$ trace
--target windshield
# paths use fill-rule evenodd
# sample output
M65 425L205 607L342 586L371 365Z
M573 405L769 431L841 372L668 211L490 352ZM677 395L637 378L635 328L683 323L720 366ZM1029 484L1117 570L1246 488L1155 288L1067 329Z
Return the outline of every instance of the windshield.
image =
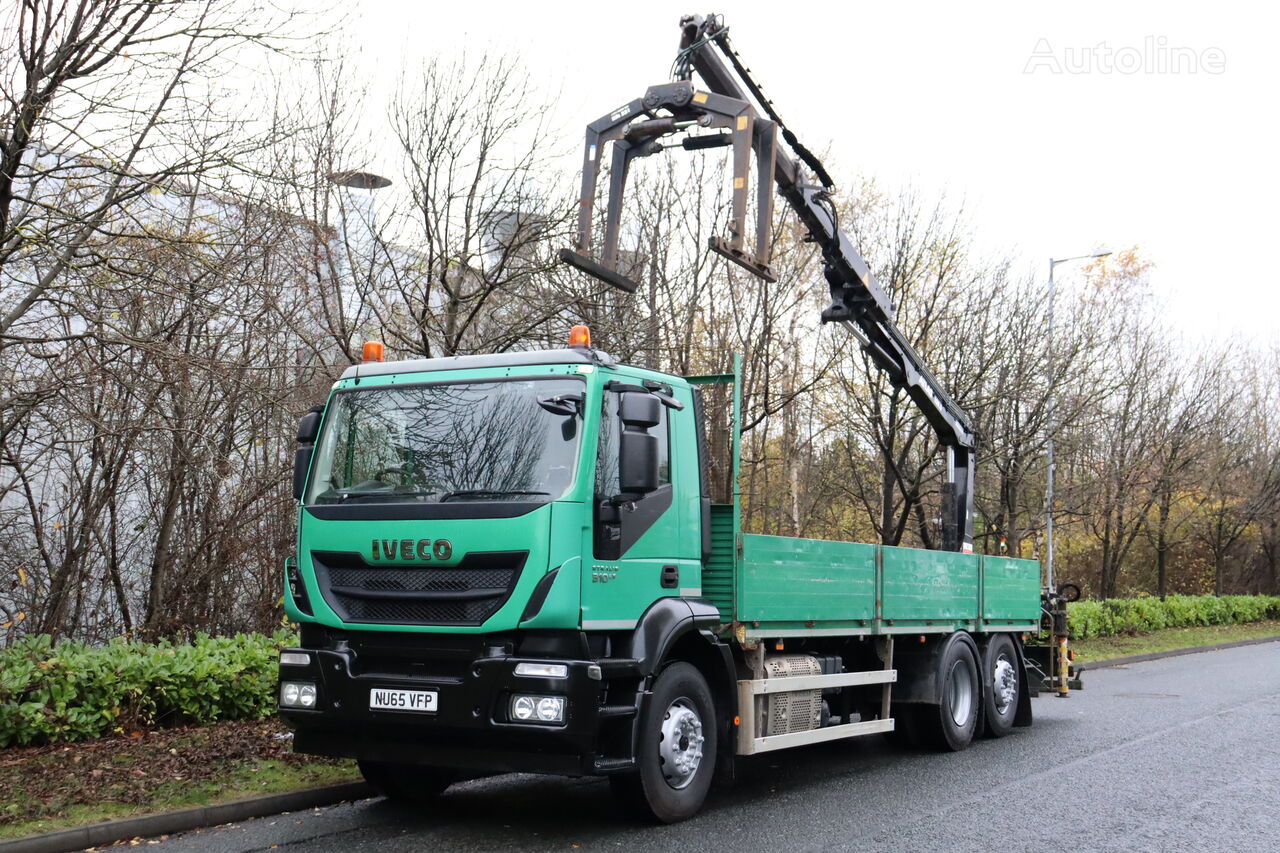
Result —
M387 387L341 392L333 396L316 450L306 497L307 504L366 503L439 503L465 501L550 501L562 496L572 483L578 454L579 417L584 384L576 379L527 380Z

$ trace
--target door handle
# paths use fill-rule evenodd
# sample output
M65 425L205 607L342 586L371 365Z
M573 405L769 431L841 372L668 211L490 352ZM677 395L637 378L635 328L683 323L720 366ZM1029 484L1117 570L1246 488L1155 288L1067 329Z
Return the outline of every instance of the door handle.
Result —
M661 575L661 587L665 589L673 589L679 587L679 565L663 565Z

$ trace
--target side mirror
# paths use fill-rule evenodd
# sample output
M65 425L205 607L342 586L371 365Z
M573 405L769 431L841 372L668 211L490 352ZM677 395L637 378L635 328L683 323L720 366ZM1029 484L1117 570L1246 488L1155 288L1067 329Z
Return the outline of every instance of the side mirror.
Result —
M297 443L312 444L316 440L321 419L321 412L313 409L301 418L296 437Z
M661 415L661 402L653 395L648 393L635 391L628 391L620 394L619 409L619 416L625 427L645 431L659 424Z
M315 441L317 437L321 419L322 407L316 406L301 418L297 432L296 439L299 444L295 451L293 478L293 496L295 500L301 500L310 465Z
M638 392L624 392L620 395L619 415L623 428L619 438L619 488L622 494L640 496L654 492L658 487L658 438L647 431L658 425L661 418L661 402L650 394Z
M620 491L625 495L641 496L655 491L658 486L658 441L656 437L643 432L635 432L625 431L620 436L619 482Z
M314 444L309 443L299 446L295 451L293 477L293 500L301 500L314 449Z

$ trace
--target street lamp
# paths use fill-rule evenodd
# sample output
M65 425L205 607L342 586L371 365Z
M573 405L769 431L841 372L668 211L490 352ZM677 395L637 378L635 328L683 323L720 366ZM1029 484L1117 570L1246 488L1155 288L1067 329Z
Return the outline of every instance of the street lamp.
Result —
M1054 305L1056 293L1054 271L1058 264L1085 259L1096 259L1113 254L1108 249L1096 249L1093 253L1059 259L1049 258L1048 307L1048 331L1050 380L1047 425L1049 434L1046 447L1047 465L1047 482L1045 511L1046 517L1047 583L1048 590L1054 590L1054 550L1053 497L1055 472L1054 453L1054 438L1056 413L1055 409L1053 368L1054 364Z

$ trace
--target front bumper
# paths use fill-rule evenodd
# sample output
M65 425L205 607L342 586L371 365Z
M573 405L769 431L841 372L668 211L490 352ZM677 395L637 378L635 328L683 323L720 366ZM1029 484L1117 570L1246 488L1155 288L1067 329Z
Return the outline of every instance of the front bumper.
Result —
M460 661L455 658L445 672L431 665L429 650L411 667L384 667L353 647L288 649L310 655L308 665L281 665L280 681L308 681L317 684L317 701L314 709L280 707L280 715L295 731L295 751L320 755L457 768L486 772L542 772L575 775L599 773L606 762L600 761L602 726L622 716L603 707L606 686L596 661L514 656L497 647ZM512 694L566 696L565 721L560 725L512 722L508 713ZM374 689L433 690L439 695L434 713L370 709L370 693ZM523 661L563 663L569 669L567 678L516 677L515 666Z

